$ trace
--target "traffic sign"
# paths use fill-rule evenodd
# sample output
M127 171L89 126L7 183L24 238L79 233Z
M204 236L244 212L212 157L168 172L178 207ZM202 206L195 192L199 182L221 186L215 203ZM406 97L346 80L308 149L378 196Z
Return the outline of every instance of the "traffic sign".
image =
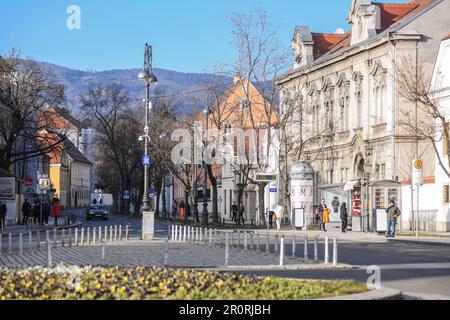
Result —
M423 185L423 168L424 166L423 161L419 160L414 160L413 163L412 181L412 185L419 186Z
M151 164L151 160L150 156L146 155L145 154L142 158L142 164L145 166L149 166Z
M127 190L125 190L123 194L123 199L127 200L130 199L129 191Z

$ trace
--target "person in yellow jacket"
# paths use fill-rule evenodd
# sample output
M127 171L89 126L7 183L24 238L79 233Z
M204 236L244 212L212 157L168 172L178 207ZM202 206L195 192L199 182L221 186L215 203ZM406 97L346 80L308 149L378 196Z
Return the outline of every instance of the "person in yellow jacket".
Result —
M316 214L316 219L319 225L320 231L322 231L327 232L326 227L326 223L330 222L330 218L331 210L327 208L327 206L325 200L326 199L322 199L321 203L317 209Z

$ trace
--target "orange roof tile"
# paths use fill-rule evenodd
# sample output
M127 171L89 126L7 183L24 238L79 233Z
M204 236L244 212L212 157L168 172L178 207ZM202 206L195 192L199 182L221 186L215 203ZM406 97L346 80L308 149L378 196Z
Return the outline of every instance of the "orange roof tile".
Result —
M450 39L450 34L449 34L445 36L442 40L443 41Z
M345 34L337 34L317 33L312 33L312 35L314 43L314 58L316 59L321 56L327 52L334 46L339 43L349 35Z
M409 17L415 14L419 13L438 1L439 0L413 0L406 3L386 3L374 2L372 3L380 8L381 18L381 27L380 32L397 27L402 22ZM315 42L314 49L314 58L316 59L326 53L333 53L338 51L341 49L349 47L351 42L351 31L343 35L339 34L323 34L313 33L313 38Z

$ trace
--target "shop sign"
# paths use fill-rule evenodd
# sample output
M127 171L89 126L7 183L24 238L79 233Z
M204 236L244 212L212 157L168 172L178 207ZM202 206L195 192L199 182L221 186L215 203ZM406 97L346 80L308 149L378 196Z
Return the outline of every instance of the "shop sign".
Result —
M13 177L0 177L0 199L8 199L12 200L15 199L15 178Z

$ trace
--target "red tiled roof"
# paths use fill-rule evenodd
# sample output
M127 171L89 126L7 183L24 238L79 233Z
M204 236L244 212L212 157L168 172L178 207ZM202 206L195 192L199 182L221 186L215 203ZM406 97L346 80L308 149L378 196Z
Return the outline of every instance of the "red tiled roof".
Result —
M442 40L443 41L450 39L450 34L449 34L445 36Z
M381 20L381 27L379 31L383 31L387 29L387 28L410 12L417 7L417 4L411 3L372 3L380 8Z
M388 3L372 2L380 8L381 20L381 28L378 32L384 31L388 29L393 29L406 19L411 16L419 13L439 0L411 0L410 2L404 3ZM313 34L313 38L315 42L314 47L314 58L316 59L326 53L333 53L338 51L341 49L350 47L351 39L351 32L349 32L344 35L334 34ZM322 37L318 37L317 41L315 35L322 35ZM334 41L326 41L328 40L335 40L334 44L331 43Z
M327 52L334 46L339 43L349 35L345 34L336 34L316 33L312 33L312 35L314 43L314 58L316 59Z

